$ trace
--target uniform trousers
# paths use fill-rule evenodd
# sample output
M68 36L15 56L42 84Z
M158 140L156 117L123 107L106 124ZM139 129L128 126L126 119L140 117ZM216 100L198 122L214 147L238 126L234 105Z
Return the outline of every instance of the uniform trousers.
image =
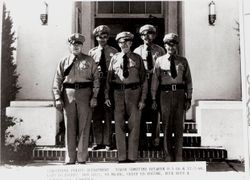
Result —
M115 102L114 108L115 128L116 138L116 142L118 153L118 160L121 161L127 160L131 160L135 161L137 159L138 153L139 136L140 130L140 124L141 112L138 108L138 106L141 96L141 88L137 87L139 88L135 89L115 90L114 91L114 104ZM127 119L128 123L128 125L126 128L125 120ZM128 133L128 141L126 141L126 133Z
M182 161L182 157L183 137L183 132L184 112L185 95L184 90L177 90L175 91L161 91L160 97L161 111L164 135L164 143L163 141L164 148L165 160L168 161Z
M93 132L94 142L95 144L104 145L111 145L112 133L112 128L111 124L112 120L112 115L113 113L112 108L109 107L104 104L105 100L104 90L105 88L105 80L104 77L101 81L100 90L99 89L98 100L98 104L96 108L94 109L93 118ZM101 122L105 121L104 122L104 123Z
M64 108L65 130L65 145L66 149L65 162L76 162L74 161L82 162L86 161L88 156L88 147L89 139L90 127L92 116L92 110L90 106L90 101L92 93L92 88L72 89L66 88L64 91Z
M151 93L147 93L147 98L145 104L146 105L144 109L142 111L141 123L140 134L140 143L139 148L142 150L144 150L150 147L152 148L158 146L160 142L160 120L159 111L157 110L153 110L152 107L152 98ZM148 80L148 92L150 92L151 90L151 85L152 75ZM152 136L151 137L151 141L148 141L146 133L151 132ZM151 125L150 131L149 130L149 128L147 128L147 122L152 122Z

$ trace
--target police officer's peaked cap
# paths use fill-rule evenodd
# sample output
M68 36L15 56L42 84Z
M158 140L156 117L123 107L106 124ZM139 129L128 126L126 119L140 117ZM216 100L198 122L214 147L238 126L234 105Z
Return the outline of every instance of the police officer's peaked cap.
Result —
M153 25L147 24L143 26L142 26L139 31L140 34L144 33L142 32L144 31L148 31L156 33L156 29Z
M85 42L85 38L82 34L76 33L74 33L70 35L68 39L68 42L71 44L76 44L74 43L83 44L84 40Z
M110 28L108 26L104 25L101 25L97 27L93 30L93 35L96 36L98 36L102 34L108 34L108 36L110 32Z
M128 39L132 40L134 37L134 35L132 33L124 31L125 32L119 32L121 33L117 34L116 39L115 37L116 41L117 41L122 38L124 39Z
M166 34L163 39L164 45L165 43L168 44L172 46L179 43L178 35L174 33L168 33L170 34Z

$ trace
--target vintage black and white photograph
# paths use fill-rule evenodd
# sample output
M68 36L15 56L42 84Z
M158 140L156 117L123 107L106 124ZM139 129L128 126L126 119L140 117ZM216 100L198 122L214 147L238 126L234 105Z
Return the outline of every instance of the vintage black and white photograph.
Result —
M1 48L0 53L0 106L1 110L0 129L0 175L9 179L16 178L55 180L76 180L157 178L189 179L223 177L238 179L249 179L250 153L250 43L250 2L246 0L184 0L180 1L166 0L107 1L35 0L4 0L0 5Z

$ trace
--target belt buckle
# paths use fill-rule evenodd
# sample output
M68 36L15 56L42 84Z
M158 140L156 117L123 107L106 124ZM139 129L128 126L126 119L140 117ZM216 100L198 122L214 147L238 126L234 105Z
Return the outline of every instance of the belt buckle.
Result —
M104 75L104 73L103 72L99 72L99 76L101 79Z
M121 84L121 90L125 90L125 85L123 84Z
M77 83L75 83L75 89L80 89L80 85Z
M176 91L176 84L172 84L171 87L172 87L172 91Z

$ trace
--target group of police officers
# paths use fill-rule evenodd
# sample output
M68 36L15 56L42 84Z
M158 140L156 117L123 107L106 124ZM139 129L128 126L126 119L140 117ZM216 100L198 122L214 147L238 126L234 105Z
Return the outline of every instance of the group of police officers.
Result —
M191 105L192 93L192 81L188 61L177 54L177 47L179 40L177 34L171 33L165 35L163 39L165 50L161 47L153 42L156 36L156 29L153 25L147 24L140 28L139 32L143 43L132 52L131 47L134 36L132 33L125 31L116 35L116 40L121 50L121 53L107 44L110 33L110 28L105 25L100 25L94 29L93 33L99 45L90 50L88 55L82 53L83 45L85 40L84 36L78 33L74 33L68 38L70 54L62 59L58 65L53 83L53 91L56 108L63 110L65 125L65 143L66 149L65 164L85 164L87 160L91 121L93 121L93 135L95 142L92 150L105 149L109 150L112 146L112 137L111 122L113 118L115 122L115 137L119 163L136 162L139 149L144 150L147 146L147 139L146 135L147 131L146 122L152 122L150 147L159 148L160 144L160 120L161 118L164 136L163 146L165 161L182 161L183 127L183 122L185 111L189 109Z

